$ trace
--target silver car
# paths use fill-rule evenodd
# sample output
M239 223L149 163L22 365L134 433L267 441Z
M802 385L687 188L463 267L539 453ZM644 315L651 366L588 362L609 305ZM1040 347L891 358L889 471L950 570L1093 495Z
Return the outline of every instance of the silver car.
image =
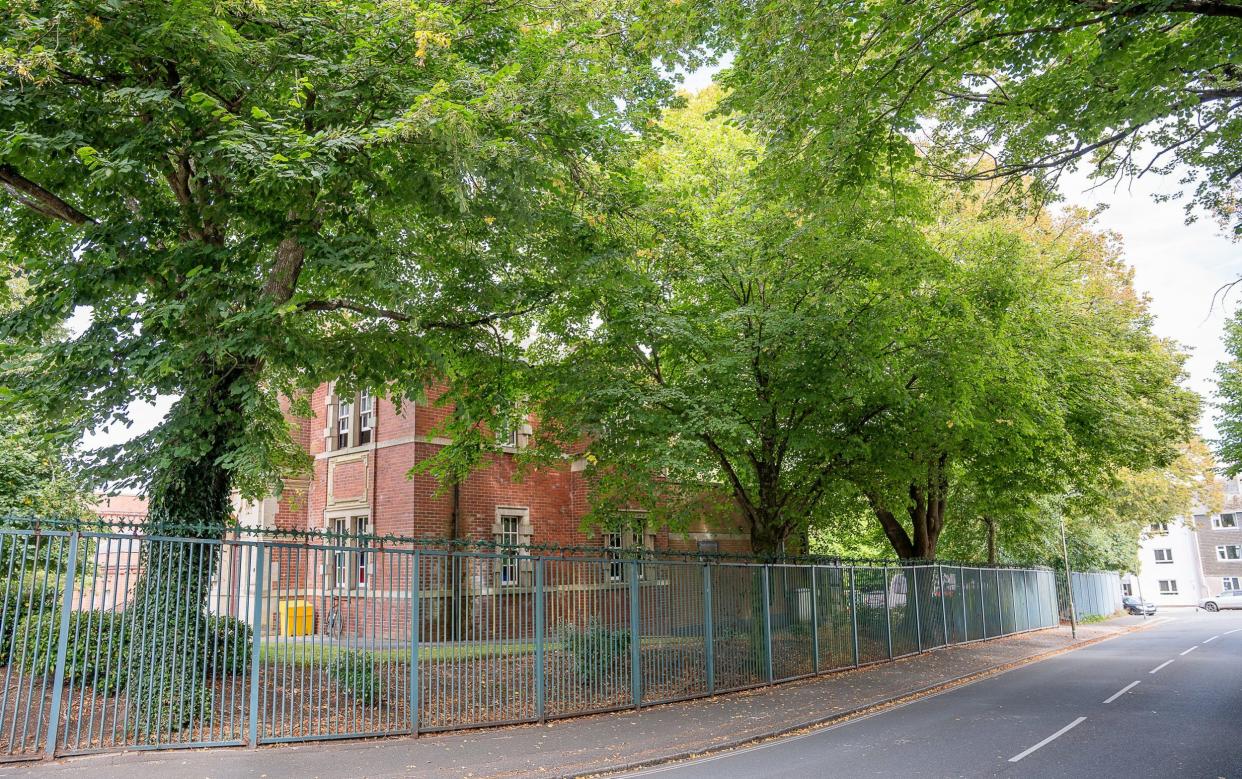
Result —
M1214 612L1224 609L1242 609L1242 590L1225 590L1216 596L1204 599L1199 602L1199 606L1209 612Z

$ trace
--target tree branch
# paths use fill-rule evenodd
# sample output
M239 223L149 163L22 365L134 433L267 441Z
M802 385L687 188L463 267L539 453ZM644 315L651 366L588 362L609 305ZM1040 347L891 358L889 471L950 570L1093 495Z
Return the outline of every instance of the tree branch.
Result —
M0 182L22 204L47 217L57 219L76 226L87 224L97 224L97 220L83 213L58 196L26 178L10 165L0 163Z
M299 303L297 307L299 311L324 312L344 310L354 312L368 317L387 319L400 322L416 322L415 317L401 311L336 298L323 300L310 300ZM439 320L422 323L422 329L444 329L449 330L473 328L529 314L545 305L548 301L544 300L525 308L496 313L466 320Z

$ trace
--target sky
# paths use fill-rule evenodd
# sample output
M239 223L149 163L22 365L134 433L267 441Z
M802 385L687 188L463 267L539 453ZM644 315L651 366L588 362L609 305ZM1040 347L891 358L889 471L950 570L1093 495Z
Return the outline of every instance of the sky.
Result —
M1208 398L1199 433L1210 440L1214 435L1211 404L1214 366L1225 357L1222 340L1225 317L1238 304L1242 289L1223 304L1214 296L1221 287L1242 276L1242 242L1231 241L1210 218L1187 224L1181 202L1156 202L1151 195L1171 190L1175 176L1163 178L1153 176L1115 186L1111 184L1093 189L1089 178L1081 172L1061 178L1066 203L1090 207L1105 206L1097 220L1098 226L1122 236L1126 261L1135 269L1134 286L1150 298L1156 334L1177 341L1189 353L1187 386ZM172 398L163 398L155 404L134 404L130 410L134 424L130 429L117 428L85 437L84 445L91 447L120 442L154 427L169 409ZM718 68L698 70L686 76L682 86L693 93L708 85Z

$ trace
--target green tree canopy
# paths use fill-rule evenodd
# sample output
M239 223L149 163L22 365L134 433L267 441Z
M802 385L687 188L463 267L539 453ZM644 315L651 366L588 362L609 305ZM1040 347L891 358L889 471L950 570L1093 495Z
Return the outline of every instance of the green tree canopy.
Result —
M934 177L961 180L1000 180L1019 185L1033 184L1042 196L1054 195L1060 174L1082 162L1104 177L1174 172L1194 204L1232 223L1241 234L1237 199L1242 187L1242 4L1229 0L970 0L845 0L792 2L774 6L729 0L670 2L663 18L669 33L690 53L731 51L737 55L722 80L734 91L729 103L770 140L775 157L814 188L824 179L849 182L913 164Z
M1217 412L1214 420L1219 437L1214 443L1216 454L1226 475L1232 478L1242 472L1242 316L1236 314L1225 323L1224 341L1228 359L1219 363L1216 367Z
M1194 396L1179 387L1182 356L1152 335L1144 302L1134 295L1115 246L1074 212L1059 220L990 216L977 201L914 182L850 190L848 197L808 199L755 174L767 151L751 136L712 113L718 94L709 90L664 119L669 140L640 163L646 189L642 206L615 226L629 256L560 327L545 332L546 418L561 420L569 434L586 429L601 481L649 483L658 476L677 484L724 484L748 521L755 550L770 554L834 512L849 516L863 498L901 557L932 557L952 511L950 497L970 489L1000 508L1071 490L1088 491L1121 468L1159 465L1172 458L1198 408Z
M610 171L627 163L637 127L666 93L650 62L626 0L583 0L559 4L303 0L16 2L0 8L0 180L8 196L0 202L5 261L30 283L28 303L3 320L5 399L81 430L127 423L126 404L164 394L180 398L157 429L95 457L96 477L151 485L153 521L216 522L227 515L230 487L251 495L270 490L305 457L291 442L279 401L329 379L416 398L432 375L454 377L461 420L474 421L496 410L507 389L499 377L526 314L556 297L579 267L596 258L593 214L608 207L597 198ZM48 339L76 310L90 313L85 332Z

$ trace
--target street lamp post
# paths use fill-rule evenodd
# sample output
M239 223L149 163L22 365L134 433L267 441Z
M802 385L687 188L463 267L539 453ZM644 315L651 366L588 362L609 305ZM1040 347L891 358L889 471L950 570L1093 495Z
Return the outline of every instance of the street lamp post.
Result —
M1073 594L1072 578L1072 574L1069 562L1066 538L1066 533L1063 512L1058 512L1059 514L1064 566L1066 575L1067 591L1070 608L1070 617L1072 638L1076 641L1076 611Z

